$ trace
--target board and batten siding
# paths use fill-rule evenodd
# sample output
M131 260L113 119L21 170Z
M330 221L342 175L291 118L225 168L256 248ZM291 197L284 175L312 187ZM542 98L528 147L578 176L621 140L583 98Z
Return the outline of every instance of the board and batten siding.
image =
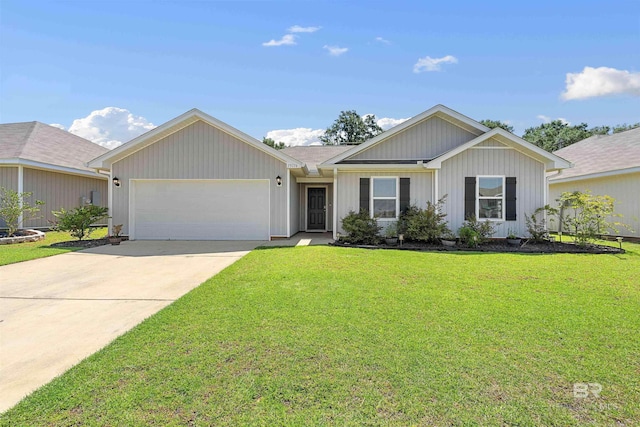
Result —
M23 177L23 191L32 193L32 200L42 200L46 204L40 207L41 218L24 222L26 227L49 227L55 219L51 211L58 211L62 208L67 210L79 207L81 203L81 198L91 199L91 191L99 191L101 199L97 204L104 207L108 206L107 193L108 180L81 176L28 168L24 168ZM106 220L99 223L106 224Z
M0 166L0 187L15 191L18 191L18 167L12 166L8 167ZM4 220L0 219L0 229L6 227L6 224Z
M135 179L267 179L271 180L270 191L271 218L270 229L271 236L287 236L287 187L291 178L284 162L202 121L198 121L112 164L112 176L120 178L121 186L113 188L113 224L123 224L123 233L128 235L129 202L130 180ZM284 184L279 188L275 184L276 176L281 176Z
M456 232L464 221L465 183L465 177L475 177L481 175L492 175L510 177L516 177L516 221L495 221L496 231L493 237L506 237L510 229L522 236L526 236L525 214L530 215L538 208L545 205L545 168L544 164L514 149L476 148L471 148L443 162L438 178L439 196L448 195L444 207L451 230Z
M413 126L349 158L351 160L392 160L432 159L448 151L473 139L477 136L460 127L438 117L432 117Z
M549 191L549 203L556 207L559 204L555 201L560 198L562 192L585 191L589 190L593 195L607 195L613 197L615 201L614 209L615 213L622 215L622 218L613 218L613 220L629 225L632 231L619 226L618 231L613 230L609 230L609 234L623 236L640 237L640 173L627 174L589 179L584 179L562 183L554 183L550 180ZM553 225L552 229L558 231L557 220Z
M338 184L337 215L338 231L344 233L341 224L343 218L351 211L359 212L360 190L360 178L391 176L402 178L410 178L410 203L422 208L426 206L426 201L433 201L433 176L431 172L426 170L422 172L339 172L338 177Z

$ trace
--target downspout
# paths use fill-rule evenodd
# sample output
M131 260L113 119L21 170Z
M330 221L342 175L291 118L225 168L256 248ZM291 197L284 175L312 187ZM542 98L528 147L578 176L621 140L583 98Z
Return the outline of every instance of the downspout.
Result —
M334 171L333 188L333 215L332 219L333 227L333 239L336 240L337 236L337 202L338 196L337 198L338 190L338 169L334 167L333 173Z
M19 164L18 167L18 187L17 191L19 196L18 201L19 208L20 210L20 214L18 218L18 224L19 228L23 228L23 213L22 215L23 199L22 195L24 192L24 171L23 166Z

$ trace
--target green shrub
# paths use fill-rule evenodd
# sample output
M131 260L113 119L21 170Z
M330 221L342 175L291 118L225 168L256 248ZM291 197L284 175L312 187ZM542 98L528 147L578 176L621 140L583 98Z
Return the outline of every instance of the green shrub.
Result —
M585 246L589 243L597 239L600 235L609 234L609 229L617 230L616 226L628 227L620 222L610 220L616 217L622 216L614 213L614 209L615 199L609 196L592 195L589 191L584 192L576 191L574 192L563 192L559 200L561 212L560 217L561 224L574 236L576 244L580 246Z
M481 222L477 220L475 216L471 216L468 220L465 221L458 231L461 241L469 247L474 247L487 242L492 235L495 234L495 229L493 224L487 220Z
M351 210L342 220L342 228L348 235L341 238L346 242L356 244L377 244L379 241L379 233L382 227L378 225L376 218L371 218L367 210L361 210L357 213Z
M544 215L545 212L555 216L559 212L548 205L538 208L529 216L525 213L525 219L528 232L534 242L538 243L543 242L547 238L548 234L547 224Z
M2 187L0 187L0 219L4 220L8 231L8 235L11 236L22 227L24 222L31 219L39 218L40 206L44 205L44 201L36 200L32 206L27 200L33 195L29 192L19 193L13 190Z
M430 243L438 243L440 237L451 233L448 227L445 218L447 214L442 212L442 208L446 199L446 195L434 203L428 201L424 210L413 205L409 206L401 216L400 221L401 232L405 235L405 240Z
M54 229L57 231L68 231L71 235L79 240L89 236L91 232L91 224L108 217L108 208L90 205L72 209L68 211L64 209L52 212L54 216L59 220L54 223Z

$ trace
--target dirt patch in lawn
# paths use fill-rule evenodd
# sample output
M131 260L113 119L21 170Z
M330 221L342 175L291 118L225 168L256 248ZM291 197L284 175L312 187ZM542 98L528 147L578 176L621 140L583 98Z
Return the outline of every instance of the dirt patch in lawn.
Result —
M353 247L371 249L388 249L422 251L460 251L514 253L578 253L601 254L620 254L625 253L624 249L617 248L609 246L592 244L582 247L572 243L550 242L537 243L525 241L520 245L511 245L504 241L492 241L488 243L480 245L475 248L470 248L459 243L454 246L450 247L439 244L429 244L410 242L406 242L401 245L394 246L385 244L377 245L358 245L337 241L331 245L345 247Z

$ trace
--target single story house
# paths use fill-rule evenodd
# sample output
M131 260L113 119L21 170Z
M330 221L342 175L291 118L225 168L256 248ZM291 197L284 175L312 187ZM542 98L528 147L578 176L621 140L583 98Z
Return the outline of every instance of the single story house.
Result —
M46 203L41 208L41 218L24 222L24 227L41 228L48 227L55 218L51 212L55 210L76 208L82 204L92 203L101 206L107 206L106 196L108 185L108 177L88 167L85 163L109 150L85 139L54 127L36 121L22 123L0 124L0 186L22 193L28 192L32 193L32 201L41 200ZM6 225L0 219L0 229Z
M610 231L616 235L640 237L640 127L611 135L596 135L556 151L555 154L572 162L575 167L552 174L549 178L550 194L550 201L553 205L563 192L584 191L589 190L594 194L611 196L616 200L615 211L624 217L615 219L629 225L632 230L621 228L617 232Z
M495 222L498 236L506 236L510 228L521 234L525 231L524 216L547 202L546 173L570 167L570 163L501 129L491 129L442 105L438 105L358 146L295 147L277 151L238 130L196 109L192 110L89 162L89 166L110 176L108 195L113 224L123 224L123 232L133 239L264 240L289 237L300 231L331 231L334 236L341 231L341 219L352 210L366 209L383 224L397 219L402 209L410 203L422 206L447 194L445 208L451 228L456 230L469 214Z

